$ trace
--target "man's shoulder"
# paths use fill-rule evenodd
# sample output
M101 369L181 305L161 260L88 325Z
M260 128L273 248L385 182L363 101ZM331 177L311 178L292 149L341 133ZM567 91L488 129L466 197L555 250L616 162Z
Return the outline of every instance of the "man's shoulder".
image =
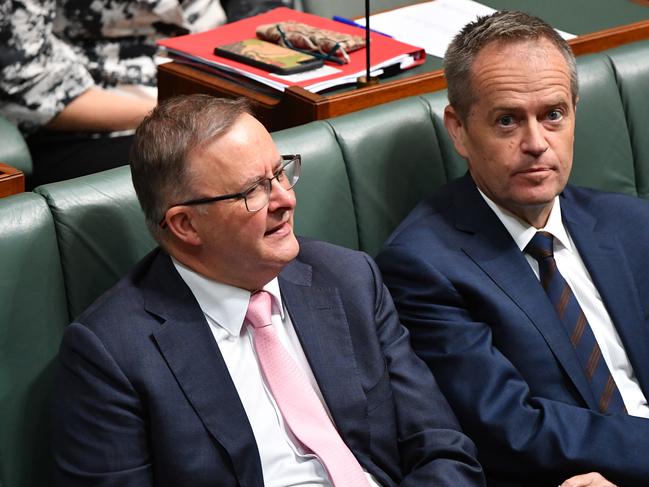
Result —
M366 262L367 258L366 254L361 251L348 248L324 241L303 237L299 237L300 250L296 260L300 262L316 268L336 268L348 266L352 263Z
M357 285L370 281L374 281L377 271L373 260L364 252L343 247L323 241L300 237L300 251L296 259L282 273L283 277L295 276L299 273L303 274L308 273L312 284L316 286L327 286L344 287Z
M578 208L602 221L607 221L611 224L622 226L627 225L634 225L638 223L637 219L644 220L649 220L649 201L636 196L615 192L609 192L591 188L567 185L561 196L562 208L569 209Z
M123 277L112 287L105 292L73 321L82 324L96 332L105 329L113 333L122 328L131 328L134 323L148 316L144 311L144 290L147 285L149 273L156 260L165 257L161 250L157 248L142 259Z
M439 239L445 240L449 239L454 240L455 232L455 218L463 209L457 207L457 202L462 201L470 186L466 178L459 178L437 188L433 194L416 205L406 217L396 228L385 243L385 247L395 246L401 246L418 248L422 245L432 245Z

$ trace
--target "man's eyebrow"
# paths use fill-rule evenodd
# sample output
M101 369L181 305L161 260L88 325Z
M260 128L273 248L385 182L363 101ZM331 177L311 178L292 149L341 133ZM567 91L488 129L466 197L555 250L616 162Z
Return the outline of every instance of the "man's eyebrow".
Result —
M242 191L245 191L261 181L268 179L265 175L260 175L258 176L253 176L246 180L242 185ZM277 171L282 166L283 160L280 155L280 157L273 167L273 176Z
M488 114L490 117L496 114L505 113L515 113L522 110L525 110L525 108L521 106L511 105L499 105L489 109ZM562 98L556 98L544 103L543 106L546 110L554 107L566 107L570 106L570 102Z
M492 108L488 111L488 116L490 117L496 114L505 113L514 113L521 110L522 109L521 107L504 105L500 105Z

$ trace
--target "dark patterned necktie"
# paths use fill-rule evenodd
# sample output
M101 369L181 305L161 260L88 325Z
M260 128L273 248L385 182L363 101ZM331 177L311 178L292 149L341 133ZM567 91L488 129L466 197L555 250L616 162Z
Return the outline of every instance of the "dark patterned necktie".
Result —
M566 330L597 400L600 412L626 412L622 398L614 380L602 356L601 351L590 326L573 292L559 271L557 267L553 252L553 236L546 232L537 232L525 249L528 254L538 261L539 267L540 281Z

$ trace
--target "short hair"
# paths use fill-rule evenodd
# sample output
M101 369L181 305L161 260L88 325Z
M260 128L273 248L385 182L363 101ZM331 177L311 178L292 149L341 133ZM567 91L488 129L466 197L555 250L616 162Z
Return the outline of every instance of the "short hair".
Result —
M208 95L195 94L175 97L162 102L145 118L136 131L130 152L130 161L133 183L150 232L160 244L163 239L163 230L158 226L169 206L187 197L191 192L190 183L191 179L187 165L188 157L195 151L200 149L228 131L242 114L251 112L250 104L245 98L233 99L216 98Z
M476 96L472 86L472 69L475 59L484 47L493 42L501 41L506 43L529 40L546 39L553 43L563 55L567 63L570 73L571 92L574 104L576 103L578 92L578 80L575 56L567 42L548 24L539 18L522 12L502 10L487 16L478 17L476 21L469 23L456 35L447 49L444 60L444 71L448 87L448 97L450 105L458 112L459 117L463 120L467 118L472 104L476 101Z

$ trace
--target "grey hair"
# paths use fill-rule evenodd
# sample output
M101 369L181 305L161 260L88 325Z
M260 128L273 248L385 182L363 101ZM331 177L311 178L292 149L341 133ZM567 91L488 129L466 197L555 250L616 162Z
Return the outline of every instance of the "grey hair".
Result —
M567 42L548 24L539 18L522 12L502 10L487 16L480 17L475 21L468 24L456 35L447 49L444 60L444 71L448 87L448 97L450 105L455 109L462 120L466 120L472 104L476 101L476 95L472 86L472 67L476 57L487 44L498 41L503 42L514 42L528 40L547 39L557 47L564 57L569 67L572 99L575 104L578 96L578 77L575 57Z
M195 94L175 97L162 102L145 118L136 131L130 154L130 161L133 183L149 229L153 237L161 244L164 239L164 230L158 226L170 205L187 198L191 193L189 172L187 162L189 156L229 130L243 113L251 113L250 103L245 98L233 99L216 98L208 95Z

